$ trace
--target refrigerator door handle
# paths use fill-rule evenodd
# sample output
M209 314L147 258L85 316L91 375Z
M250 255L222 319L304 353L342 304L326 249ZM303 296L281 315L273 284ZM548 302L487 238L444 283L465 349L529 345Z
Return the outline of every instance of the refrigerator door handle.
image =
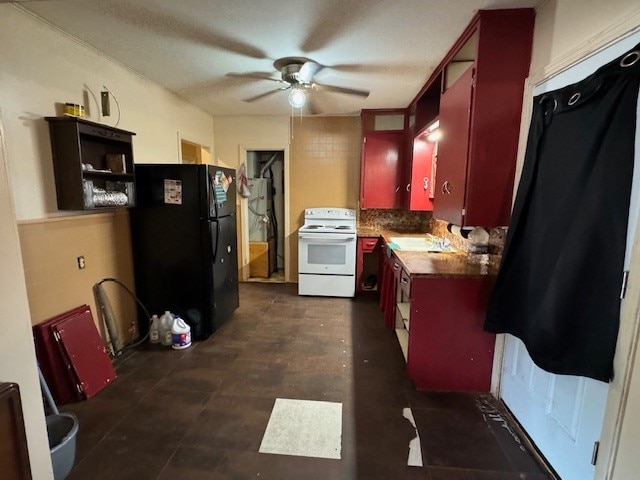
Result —
M210 206L212 201L214 208L214 214L217 219L218 215L218 208L216 196L215 191L215 185L213 177L209 171L208 174L209 179L210 201Z
M213 247L213 262L211 262L215 265L217 261L218 246L220 234L220 225L218 221L214 222L216 224L215 229L216 234L215 235L215 239Z

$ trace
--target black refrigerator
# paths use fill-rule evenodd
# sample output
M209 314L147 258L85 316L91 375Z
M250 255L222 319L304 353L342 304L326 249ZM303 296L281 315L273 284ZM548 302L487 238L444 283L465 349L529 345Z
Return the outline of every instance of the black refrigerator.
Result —
M138 297L151 314L156 313L160 315L166 310L179 315L191 326L193 339L199 340L207 338L225 322L239 305L236 221L236 179L234 170L210 165L168 164L135 164L137 206L130 211L136 291ZM139 329L142 336L148 331L149 319L139 318Z

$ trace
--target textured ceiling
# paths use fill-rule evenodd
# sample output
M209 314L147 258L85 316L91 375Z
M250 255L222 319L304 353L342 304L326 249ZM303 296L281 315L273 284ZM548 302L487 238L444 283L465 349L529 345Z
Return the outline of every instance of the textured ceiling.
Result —
M536 0L192 0L185 1L165 0L56 0L21 2L22 6L59 28L214 115L286 115L291 113L284 91L249 104L241 100L280 87L276 82L225 76L229 72L266 72L279 79L279 74L273 67L274 60L288 55L311 58L325 67L315 75L314 80L324 84L370 90L370 96L365 98L330 92L313 92L313 102L318 113L329 115L354 115L364 108L406 107L479 8L516 8L536 5Z

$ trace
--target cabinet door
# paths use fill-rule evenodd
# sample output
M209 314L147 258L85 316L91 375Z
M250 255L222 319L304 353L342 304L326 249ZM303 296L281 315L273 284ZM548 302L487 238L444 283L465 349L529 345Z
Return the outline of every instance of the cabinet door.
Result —
M432 164L435 144L427 141L421 137L417 137L413 142L413 153L411 173L411 181L409 209L415 211L429 211L433 210L433 202L430 193L433 191L432 184L433 179L431 174L432 170Z
M403 130L396 132L374 133L367 134L363 142L361 185L361 208L401 208L402 196L401 188L402 176L402 155L404 136Z
M434 217L460 226L463 222L469 141L471 111L472 105L474 68L469 68L450 88L443 93L440 106L440 127L442 134L438 144L438 165L434 203Z

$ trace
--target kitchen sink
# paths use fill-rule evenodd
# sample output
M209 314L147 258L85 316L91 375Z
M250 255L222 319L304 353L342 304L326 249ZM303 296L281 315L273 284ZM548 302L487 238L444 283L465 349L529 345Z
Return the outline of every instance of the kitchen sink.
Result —
M391 237L390 239L392 243L391 248L396 250L407 251L434 252L455 252L447 239L429 234L419 237Z

